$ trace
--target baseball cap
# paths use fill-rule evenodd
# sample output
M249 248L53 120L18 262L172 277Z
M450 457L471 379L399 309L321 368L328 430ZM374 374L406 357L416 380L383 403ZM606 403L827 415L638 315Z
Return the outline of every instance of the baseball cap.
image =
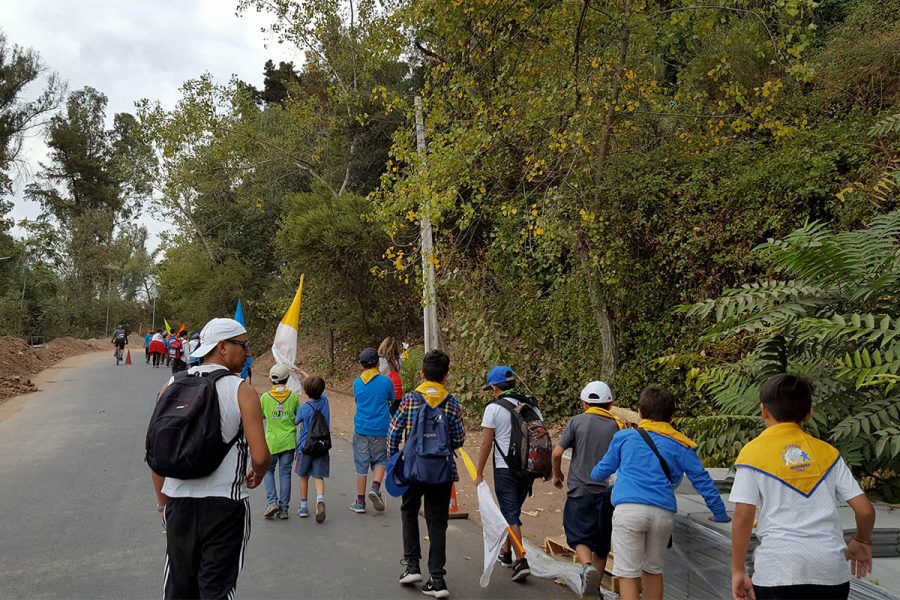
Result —
M277 363L271 367L269 374L270 382L275 383L286 381L290 376L290 370L286 364Z
M227 340L243 334L247 333L245 327L235 320L228 318L214 318L207 323L200 332L200 339L201 343L191 354L192 357L204 357L221 341Z
M506 382L510 382L515 380L516 375L510 367L503 365L492 367L492 369L486 374L486 385L483 389L483 391L489 391L492 386L498 385Z
M374 365L378 363L379 357L377 351L373 348L369 347L362 350L359 355L359 362L363 365Z
M409 487L403 476L403 469L402 452L395 452L389 461L383 483L387 493L393 497L399 497L403 495Z
M601 381L591 381L582 389L580 396L581 400L590 404L607 404L613 402L613 398L612 391L606 383Z

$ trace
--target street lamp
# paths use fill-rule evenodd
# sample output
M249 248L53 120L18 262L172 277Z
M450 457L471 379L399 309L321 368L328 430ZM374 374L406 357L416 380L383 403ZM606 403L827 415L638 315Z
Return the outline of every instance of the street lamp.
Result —
M108 284L107 306L106 317L106 332L105 337L109 338L109 322L110 306L111 284L112 271L120 269L115 265L107 265L103 267L109 271Z

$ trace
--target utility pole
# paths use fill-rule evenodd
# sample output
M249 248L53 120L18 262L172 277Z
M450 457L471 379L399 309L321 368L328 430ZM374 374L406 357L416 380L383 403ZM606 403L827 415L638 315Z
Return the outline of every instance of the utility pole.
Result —
M433 238L431 220L431 206L430 201L425 201L420 208L420 227L422 264L424 280L423 295L424 344L426 353L439 347L436 304ZM415 97L417 147L421 167L424 171L426 164L426 149L424 121L421 96Z
M106 327L105 325L106 332L105 337L109 338L109 325L110 305L111 287L111 283L112 271L118 268L114 265L106 265L105 268L109 271L108 282L107 309L106 314Z

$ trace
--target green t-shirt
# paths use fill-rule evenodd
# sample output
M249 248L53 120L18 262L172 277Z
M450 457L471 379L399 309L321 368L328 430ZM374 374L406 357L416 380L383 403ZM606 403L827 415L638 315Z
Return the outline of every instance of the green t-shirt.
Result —
M273 454L296 449L296 425L294 424L295 416L299 408L299 400L296 393L278 385L270 391L263 394L260 399L261 408L265 422L265 436L269 450ZM290 393L280 402L277 398L288 392Z

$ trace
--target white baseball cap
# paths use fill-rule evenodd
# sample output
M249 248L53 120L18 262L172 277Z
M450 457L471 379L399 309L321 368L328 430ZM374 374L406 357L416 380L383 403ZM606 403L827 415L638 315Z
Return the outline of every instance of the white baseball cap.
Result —
M580 395L581 400L590 404L605 404L613 402L613 398L612 391L606 383L601 381L592 381L585 386Z
M280 363L277 363L272 366L269 372L269 377L271 382L274 383L285 381L290 377L290 370L288 366Z
M235 337L247 333L245 327L235 320L228 318L214 318L207 323L200 332L200 344L197 349L191 352L191 357L203 357L216 347L218 343Z

